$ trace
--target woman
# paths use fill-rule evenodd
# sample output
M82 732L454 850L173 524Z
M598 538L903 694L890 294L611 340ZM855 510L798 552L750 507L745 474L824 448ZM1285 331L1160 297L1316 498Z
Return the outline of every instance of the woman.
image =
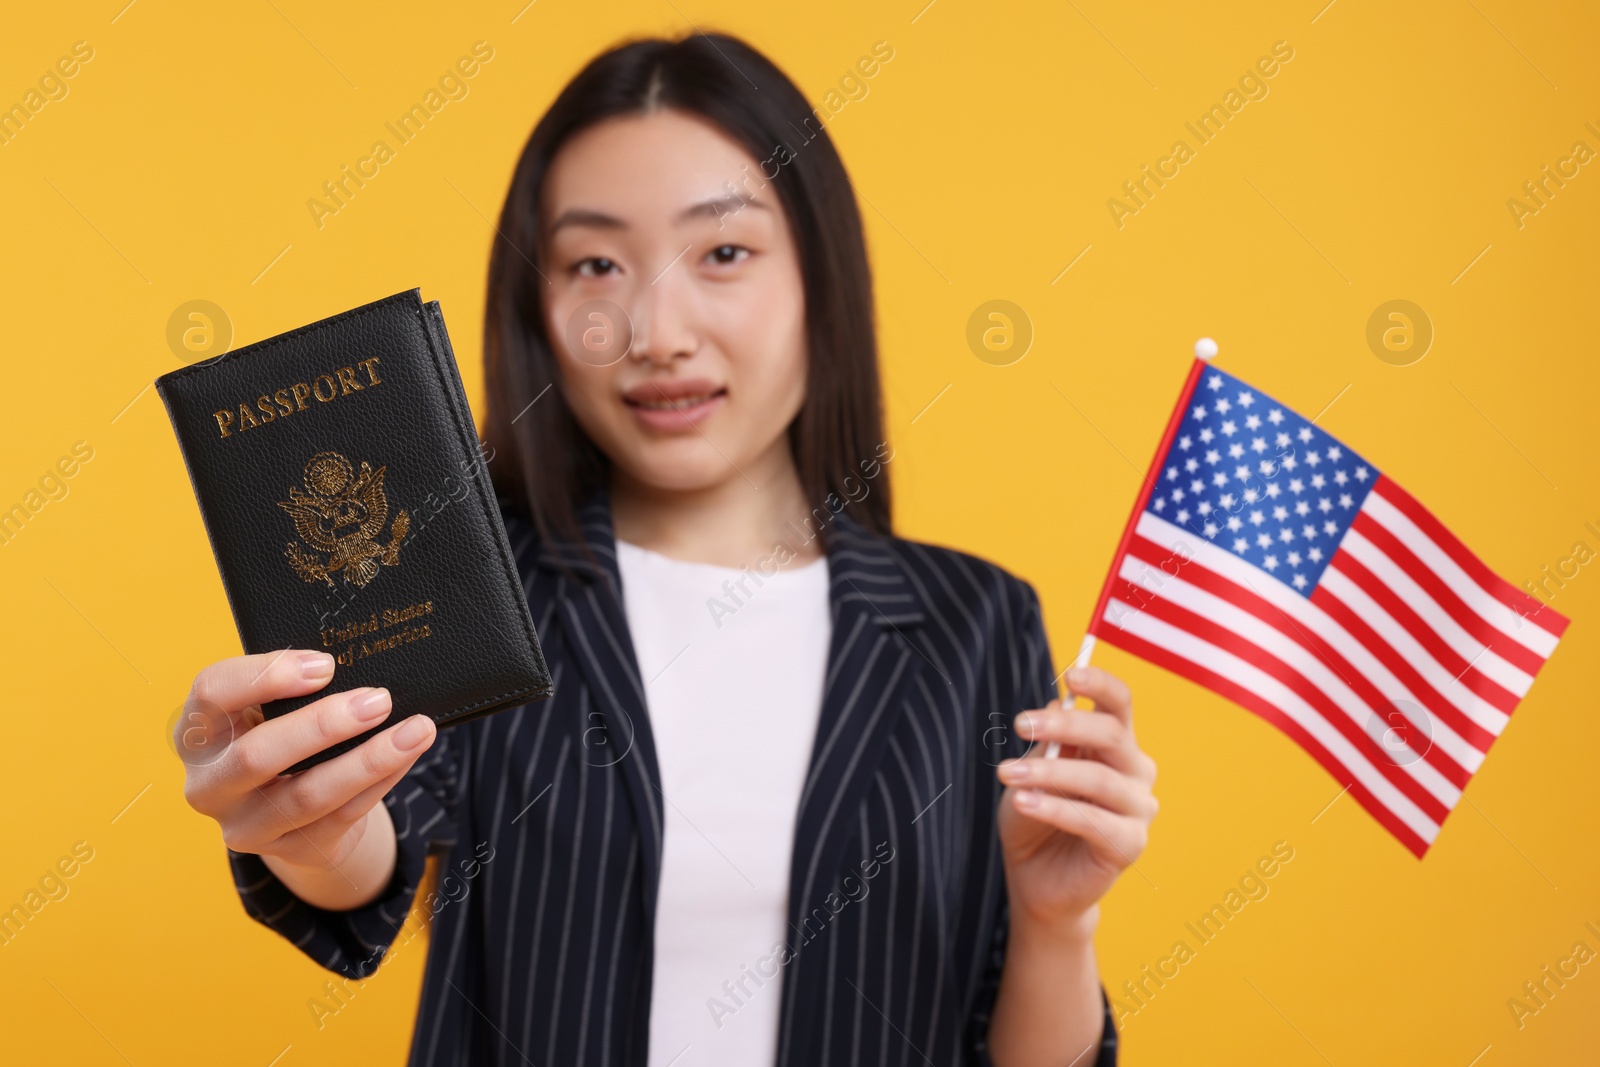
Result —
M1097 669L1066 676L1100 714L1062 706L1034 590L971 555L895 538L889 525L889 448L882 432L869 274L857 208L842 163L799 92L765 57L728 36L635 42L600 56L572 81L535 128L514 174L491 263L487 323L489 461L556 689L551 700L439 732L374 689L339 693L267 723L255 705L323 688L334 666L318 651L229 659L201 671L191 700L222 707L242 731L221 760L189 768L189 802L220 823L246 910L327 967L356 980L374 971L411 908L429 851L443 854L412 1064L993 1064L1004 1067L1115 1062L1115 1036L1097 980L1092 940L1100 897L1145 845L1155 767L1133 741L1127 688ZM289 779L275 772L390 715L398 723L352 751ZM1059 741L1074 758L1043 758L1041 741Z

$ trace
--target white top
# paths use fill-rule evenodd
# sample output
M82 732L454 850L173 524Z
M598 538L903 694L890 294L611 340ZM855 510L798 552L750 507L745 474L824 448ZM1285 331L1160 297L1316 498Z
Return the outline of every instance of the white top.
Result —
M786 941L786 909L795 816L818 724L830 631L827 558L768 574L673 559L627 542L616 542L626 615L641 671L664 794L664 844L655 928L648 1067L750 1067L775 1062L782 975L777 949Z

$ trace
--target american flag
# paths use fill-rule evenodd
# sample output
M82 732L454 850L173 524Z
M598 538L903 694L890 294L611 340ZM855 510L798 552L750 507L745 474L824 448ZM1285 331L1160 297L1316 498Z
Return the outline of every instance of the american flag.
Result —
M1419 503L1366 459L1285 405L1197 358L1118 548L1089 633L1204 686L1259 715L1294 739L1415 855L1423 856L1569 623L1565 617L1495 574Z

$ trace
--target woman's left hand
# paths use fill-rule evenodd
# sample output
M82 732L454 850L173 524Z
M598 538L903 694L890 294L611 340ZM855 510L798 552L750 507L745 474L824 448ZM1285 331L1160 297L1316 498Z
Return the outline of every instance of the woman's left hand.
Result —
M1136 745L1131 724L1131 693L1121 680L1097 668L1080 668L1067 673L1069 692L1093 700L1095 711L1079 711L1057 699L1044 708L1021 713L1016 723L1020 736L1034 742L1026 758L1006 762L997 769L1000 781L1006 784L998 817L1013 918L1050 929L1069 930L1095 924L1095 905L1125 868L1135 863L1146 846L1149 826L1159 806L1151 791L1156 774L1155 762ZM1045 745L1053 740L1061 744L1060 758L1044 758Z

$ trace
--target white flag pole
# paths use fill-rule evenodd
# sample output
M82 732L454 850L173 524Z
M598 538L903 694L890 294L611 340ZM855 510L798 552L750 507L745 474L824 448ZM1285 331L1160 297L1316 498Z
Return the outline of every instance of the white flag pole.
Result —
M1085 634L1076 658L1070 669L1079 669L1089 666L1091 655L1096 643L1096 638L1091 634ZM1060 751L1060 742L1052 741L1047 744L1045 758L1056 758Z
M1096 641L1094 634L1085 634L1077 655L1070 669L1080 669L1088 666ZM1208 363L1218 354L1218 344L1212 339L1208 337L1197 340L1194 346L1195 358ZM1046 759L1059 757L1060 742L1052 741L1047 744L1045 752ZM1072 706L1070 700L1066 706Z

